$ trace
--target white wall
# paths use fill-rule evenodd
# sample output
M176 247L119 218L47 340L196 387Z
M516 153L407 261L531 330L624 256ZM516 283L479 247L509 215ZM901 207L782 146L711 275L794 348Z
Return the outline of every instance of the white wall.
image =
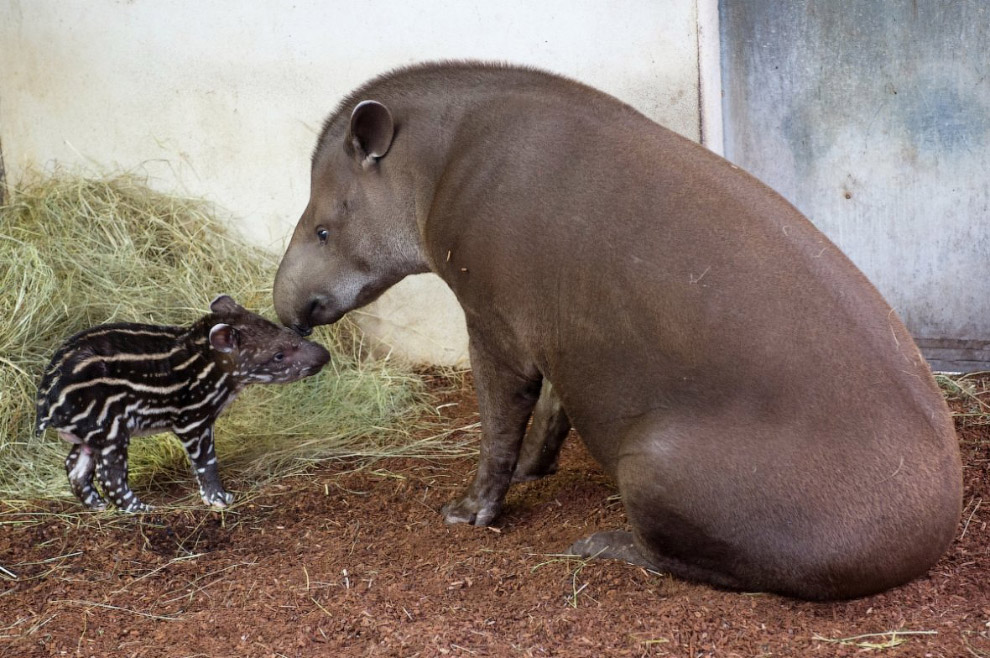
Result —
M85 168L92 172L127 170L145 174L156 188L205 197L228 209L249 240L280 251L308 197L310 154L323 119L345 93L369 78L398 65L441 58L494 59L534 65L571 76L616 95L658 121L691 138L699 138L696 0L605 0L485 1L431 0L248 2L236 0L0 0L0 138L9 182L16 183L29 169ZM459 308L440 280L430 275L409 278L358 316L364 328L399 355L418 361L452 364L466 360L466 336Z
M931 364L937 369L970 371L990 368L990 237L990 79L987 75L990 5L986 0L959 0L949 3L881 3L865 0L849 2L752 0L744 5L725 2L722 17L725 96L725 146L727 157L767 182L798 207L860 267L901 316Z

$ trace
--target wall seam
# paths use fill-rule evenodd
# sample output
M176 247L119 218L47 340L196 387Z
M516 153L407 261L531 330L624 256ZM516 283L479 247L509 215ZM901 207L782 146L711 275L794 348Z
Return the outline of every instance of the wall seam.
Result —
M724 136L722 102L720 32L719 24L719 0L697 0L696 8L697 20L699 134L701 143L710 150L720 155L724 155Z

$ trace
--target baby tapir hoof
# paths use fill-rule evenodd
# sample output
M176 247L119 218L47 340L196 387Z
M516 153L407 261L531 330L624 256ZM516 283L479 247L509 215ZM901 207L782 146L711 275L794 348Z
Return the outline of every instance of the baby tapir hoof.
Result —
M221 509L225 508L232 504L235 498L234 494L222 490L208 494L202 491L200 493L202 500L206 505Z
M104 499L93 488L89 488L88 493L84 493L81 500L86 507L95 511L103 511L107 509L108 505Z
M128 513L143 513L153 511L154 507L141 501L134 497L131 501L119 508L122 511Z

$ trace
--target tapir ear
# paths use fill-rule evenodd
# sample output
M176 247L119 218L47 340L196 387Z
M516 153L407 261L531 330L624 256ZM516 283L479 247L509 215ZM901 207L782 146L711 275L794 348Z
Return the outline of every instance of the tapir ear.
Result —
M229 296L225 294L218 295L211 303L210 306L211 311L215 313L230 314L237 313L245 310Z
M366 100L359 103L352 112L348 134L348 142L353 149L363 168L367 169L372 166L388 152L394 136L394 125L391 113L385 105L373 100Z
M237 334L235 329L230 325L223 323L218 323L211 328L209 338L211 346L219 352L230 353L237 346Z

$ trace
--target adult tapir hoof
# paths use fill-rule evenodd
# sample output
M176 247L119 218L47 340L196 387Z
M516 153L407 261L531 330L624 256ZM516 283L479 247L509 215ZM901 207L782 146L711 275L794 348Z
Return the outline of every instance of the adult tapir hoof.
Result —
M634 565L652 569L656 567L645 558L636 546L632 533L627 531L606 531L599 532L574 542L568 550L567 554L589 559L599 558L620 560Z
M665 556L647 556L639 547L632 532L624 531L602 531L576 541L568 550L568 554L587 559L614 559L657 572L666 573L690 580L704 582L726 589L735 590L754 589L727 573ZM830 598L826 596L813 598Z
M450 502L443 506L441 513L446 524L466 523L477 526L487 526L498 516L501 506L497 504L485 503L469 495Z
M555 461L548 465L540 464L519 464L513 473L512 482L517 483L533 481L555 474L558 469L558 463Z

